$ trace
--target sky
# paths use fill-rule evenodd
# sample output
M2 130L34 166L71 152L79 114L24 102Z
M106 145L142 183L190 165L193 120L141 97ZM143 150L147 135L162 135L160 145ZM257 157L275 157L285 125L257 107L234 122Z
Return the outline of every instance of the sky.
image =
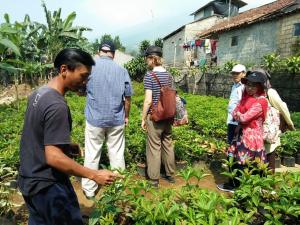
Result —
M142 40L154 40L165 36L185 24L193 21L193 16L189 15L212 0L209 0L142 0L45 0L48 9L52 11L62 8L62 17L64 18L74 10L77 15L74 24L91 28L93 31L84 33L85 37L92 41L100 37L104 34L111 34L113 37L119 35L122 43L129 49L135 49ZM44 12L41 6L41 0L0 0L0 24L4 21L3 17L4 13L8 13L12 22L17 21L22 21L25 15L28 14L32 21L46 23ZM243 11L275 1L273 0L242 0L248 4L239 11Z

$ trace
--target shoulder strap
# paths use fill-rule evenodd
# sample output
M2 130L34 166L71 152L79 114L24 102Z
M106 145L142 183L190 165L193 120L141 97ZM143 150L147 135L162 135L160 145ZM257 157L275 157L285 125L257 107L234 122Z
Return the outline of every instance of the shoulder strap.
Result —
M161 88L161 84L157 76L154 72L150 72L150 73L155 79Z

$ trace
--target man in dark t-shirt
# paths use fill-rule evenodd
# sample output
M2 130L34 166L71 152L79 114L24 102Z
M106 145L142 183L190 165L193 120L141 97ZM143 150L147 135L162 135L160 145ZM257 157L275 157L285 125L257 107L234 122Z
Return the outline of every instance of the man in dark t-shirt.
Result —
M71 48L60 51L55 60L54 65L59 73L48 84L40 88L29 97L21 140L20 147L20 164L18 184L27 206L29 210L29 225L83 225L77 198L69 179L68 175L74 175L91 179L97 183L102 185L111 184L117 176L113 172L106 170L93 170L82 166L70 158L69 156L79 152L79 148L71 144L70 135L72 125L72 121L69 108L64 98L64 94L69 90L74 91L84 90L87 81L94 62L91 56L82 50Z

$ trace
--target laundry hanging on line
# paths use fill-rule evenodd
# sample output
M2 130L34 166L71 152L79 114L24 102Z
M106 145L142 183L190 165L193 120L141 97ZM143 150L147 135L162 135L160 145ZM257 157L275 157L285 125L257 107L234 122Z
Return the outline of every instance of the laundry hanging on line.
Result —
M181 45L181 47L188 51L191 50L192 50L198 47L200 48L204 48L204 52L207 54L212 53L210 54L215 55L216 53L217 44L217 40L213 39L198 39L194 40L191 40L186 42Z

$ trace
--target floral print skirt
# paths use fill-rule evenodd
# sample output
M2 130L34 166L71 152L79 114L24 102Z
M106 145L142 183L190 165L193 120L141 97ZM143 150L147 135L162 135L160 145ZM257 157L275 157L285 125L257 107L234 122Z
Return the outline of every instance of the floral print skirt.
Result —
M246 163L248 162L266 162L266 158L265 151L264 149L252 150L246 147L243 142L237 141L228 148L227 152L227 156L230 157L234 157L237 162L242 165L248 164Z

